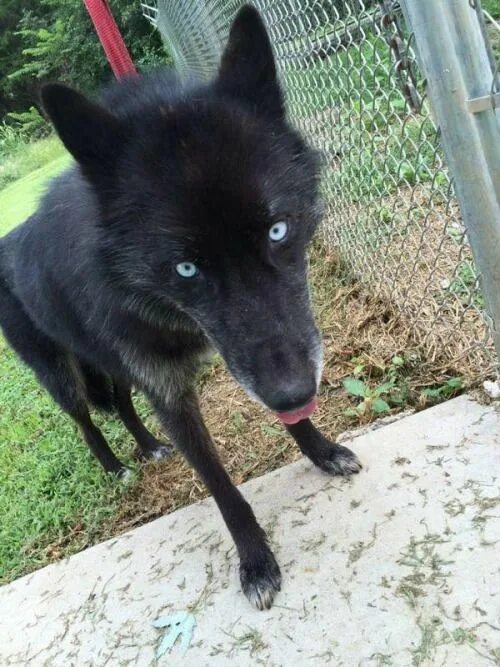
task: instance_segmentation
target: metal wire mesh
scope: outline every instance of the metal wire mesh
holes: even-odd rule
[[[479,351],[477,362],[489,367],[494,360],[479,279],[439,142],[439,134],[433,122],[423,80],[414,57],[413,38],[405,24],[398,2],[387,0],[254,0],[265,20],[273,42],[293,122],[324,155],[324,194],[328,209],[323,230],[327,242],[335,246],[348,269],[376,295],[389,300],[418,330],[429,355],[434,353],[454,340],[453,357]],[[203,78],[213,75],[233,16],[243,0],[163,0],[143,7],[150,20],[157,26],[167,41],[180,75],[195,74]]]

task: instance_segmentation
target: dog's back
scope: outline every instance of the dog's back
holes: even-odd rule
[[[2,239],[2,274],[10,292],[22,305],[23,309],[37,327],[62,345],[78,334],[82,324],[79,312],[81,307],[87,308],[82,299],[84,292],[78,281],[78,266],[87,261],[85,247],[91,227],[88,220],[97,214],[91,194],[75,166],[55,180],[35,213],[28,220]]]

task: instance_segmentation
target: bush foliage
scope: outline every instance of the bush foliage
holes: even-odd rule
[[[38,87],[46,80],[58,80],[63,81],[89,94],[113,76],[82,0],[3,0],[0,4],[0,122],[24,127],[25,132],[38,136],[44,132],[43,124],[35,113],[38,103]],[[168,61],[159,36],[142,16],[140,4],[137,0],[110,0],[110,6],[134,61],[138,67],[143,69]]]

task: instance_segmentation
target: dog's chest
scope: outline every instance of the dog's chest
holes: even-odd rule
[[[170,401],[192,382],[201,362],[209,356],[211,351],[208,341],[202,333],[185,330],[172,330],[143,325],[138,328],[131,326],[125,335],[120,336],[117,346],[121,360],[136,385],[147,393],[151,393],[161,400]]]

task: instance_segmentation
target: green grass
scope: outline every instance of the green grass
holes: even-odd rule
[[[0,406],[0,476],[2,480],[2,492],[0,496],[0,584],[45,564],[58,553],[66,555],[79,550],[93,541],[103,521],[112,514],[124,489],[124,485],[105,475],[83,442],[72,422],[58,409],[45,391],[41,389],[31,372],[23,366],[0,339]],[[130,461],[131,445],[122,428],[115,420],[105,419],[100,425],[112,447],[126,460]],[[72,540],[67,544],[67,536],[72,534]]]
[[[53,136],[34,142],[26,142],[19,138],[13,143],[4,143],[3,151],[0,155],[0,237],[6,233],[33,213],[39,200],[51,178],[59,173],[71,163],[71,158],[57,137]]]
[[[482,0],[482,5],[483,9],[487,10],[495,19],[500,19],[500,0]]]
[[[122,496],[137,479],[136,475],[127,485],[104,473],[83,441],[77,427],[55,404],[45,390],[41,388],[31,371],[23,365],[0,337],[0,477],[3,483],[0,498],[0,585],[46,564],[52,560],[74,553],[106,537],[103,528],[104,522],[116,513]],[[116,454],[131,469],[135,468],[133,453],[134,442],[118,419],[94,413],[93,419]],[[135,405],[141,417],[151,428],[151,410],[141,397]]]
[[[324,193],[328,201],[344,202],[348,205],[391,195],[401,188],[431,181],[436,174],[443,178],[437,133],[431,121],[428,107],[424,104],[420,112],[414,116],[410,112],[396,73],[388,44],[382,35],[374,33],[367,27],[363,41],[359,45],[340,50],[322,59],[287,66],[285,76],[288,92],[288,102],[292,114],[307,131],[321,135],[321,148],[331,169],[325,170]],[[422,95],[422,82],[419,78],[419,91]]]
[[[68,155],[57,137],[51,136],[38,141],[28,142],[17,136],[9,136],[8,140],[4,138],[3,130],[0,134],[0,190],[10,183],[14,182],[59,158]]]
[[[59,144],[56,151],[52,149],[51,154],[63,153],[9,185],[0,191],[0,237],[6,233],[33,213],[39,199],[51,178],[61,172],[72,161]]]

